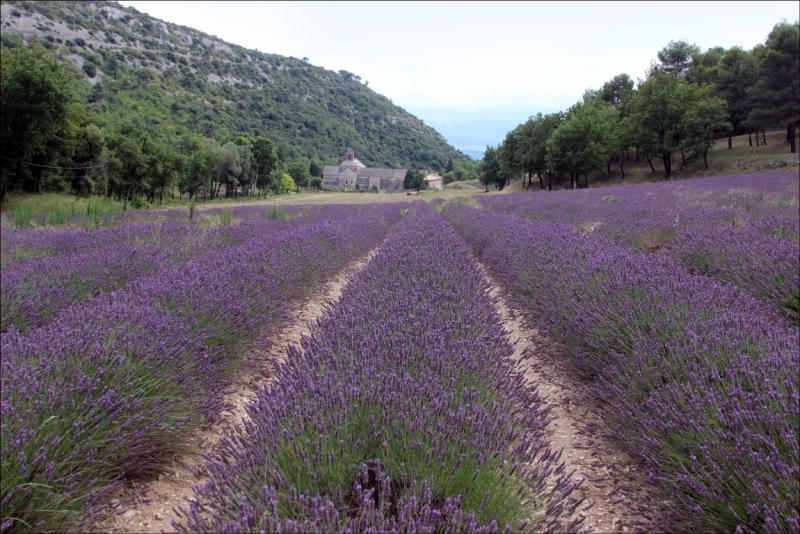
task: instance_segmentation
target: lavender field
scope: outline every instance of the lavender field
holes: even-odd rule
[[[220,392],[230,384],[243,356],[266,348],[294,302],[382,241],[401,215],[397,207],[326,208],[288,220],[262,220],[209,229],[187,223],[146,223],[138,227],[102,229],[93,231],[43,230],[20,236],[4,230],[3,257],[11,256],[2,269],[2,354],[2,529],[62,530],[78,523],[127,477],[147,476],[180,450],[181,436],[214,417],[222,409]],[[19,250],[37,250],[38,258],[12,259]],[[349,230],[355,225],[364,226],[357,236]]]
[[[558,191],[547,194],[515,195],[481,199],[482,206],[495,213],[512,214],[532,220],[569,225],[581,231],[603,235],[638,252],[669,256],[694,274],[710,276],[738,286],[755,297],[772,303],[796,325],[800,323],[800,271],[797,266],[800,252],[800,183],[797,172],[772,172],[755,175],[723,176],[675,182],[573,191]]]
[[[494,532],[509,525],[515,530],[569,530],[559,517],[574,504],[566,500],[573,487],[565,475],[554,487],[545,488],[544,477],[558,468],[557,455],[546,448],[543,432],[547,411],[514,370],[510,359],[511,349],[469,249],[426,203],[417,203],[372,260],[344,292],[337,305],[325,313],[279,373],[274,387],[260,391],[256,402],[249,407],[250,420],[224,446],[217,461],[211,463],[212,480],[199,491],[199,501],[191,509],[187,526],[194,532],[322,532],[347,531],[435,532],[439,531]],[[534,512],[547,512],[532,522]]]
[[[665,529],[794,532],[800,531],[800,468],[797,460],[800,419],[800,348],[797,317],[800,280],[798,174],[774,173],[585,191],[581,194],[524,194],[482,199],[483,211],[464,205],[448,205],[442,212],[531,322],[560,346],[558,364],[582,383],[604,406],[606,430],[640,460],[653,483],[670,489],[674,508],[663,518]]]
[[[278,216],[266,206],[245,206],[188,218],[186,212],[119,214],[94,226],[78,217],[64,225],[3,229],[0,346],[2,350],[2,462],[0,532],[83,530],[108,511],[110,497],[133,482],[147,483],[186,450],[186,437],[216,420],[226,408],[223,398],[271,348],[296,309],[346,267],[366,259],[335,302],[329,302],[268,383],[258,387],[243,419],[206,456],[205,477],[172,526],[186,532],[425,532],[572,531],[583,529],[588,503],[580,499],[580,481],[550,444],[551,406],[524,374],[491,291],[493,283],[547,345],[546,358],[603,417],[591,430],[635,458],[643,483],[653,488],[655,516],[641,519],[640,530],[800,532],[800,469],[798,445],[800,422],[799,247],[798,180],[796,173],[773,173],[589,190],[476,197],[481,208],[458,202],[291,207]]]

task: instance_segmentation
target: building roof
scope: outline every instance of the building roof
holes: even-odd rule
[[[357,159],[353,158],[355,159],[350,160],[346,160],[341,163],[340,166],[349,167],[365,168],[366,166]]]
[[[362,168],[366,166],[359,161],[359,160],[355,158],[353,150],[349,148],[346,153],[345,158],[339,166],[361,167]]]
[[[360,168],[357,172],[358,176],[363,177],[393,178],[404,178],[406,173],[406,169],[377,168]]]

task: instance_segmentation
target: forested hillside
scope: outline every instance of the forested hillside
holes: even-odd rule
[[[334,72],[312,65],[308,58],[296,59],[246,49],[193,29],[163,22],[114,2],[51,2],[13,1],[2,3],[3,85],[3,154],[8,158],[44,165],[103,168],[103,176],[90,170],[88,184],[103,180],[103,185],[119,194],[142,190],[154,199],[154,191],[172,182],[187,188],[207,180],[217,168],[212,154],[227,160],[227,168],[217,173],[226,186],[251,190],[269,183],[264,161],[257,161],[254,143],[260,136],[272,142],[279,169],[284,173],[292,163],[301,163],[314,174],[325,164],[338,162],[349,146],[367,166],[443,169],[448,160],[463,161],[470,159],[449,145],[438,132],[368,87],[368,82],[347,71]],[[63,188],[76,180],[73,175],[27,168],[3,159],[3,193],[12,187],[39,190]],[[50,90],[63,93],[62,109],[35,110],[26,95],[39,80],[14,78],[13,69],[47,73]],[[36,113],[47,115],[46,126],[34,132],[24,124]],[[70,68],[61,73],[46,61],[51,58]],[[68,114],[70,124],[56,124]],[[86,187],[86,180],[81,179],[73,187]]]

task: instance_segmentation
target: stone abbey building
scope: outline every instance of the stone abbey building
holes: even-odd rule
[[[344,161],[337,166],[325,166],[323,173],[323,179],[322,188],[327,189],[352,189],[369,190],[373,189],[388,190],[402,190],[405,176],[407,169],[376,168],[368,168],[354,157],[354,151],[348,148]]]

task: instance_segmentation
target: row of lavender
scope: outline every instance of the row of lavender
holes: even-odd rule
[[[9,260],[0,273],[0,331],[6,331],[12,324],[18,332],[43,325],[61,310],[75,302],[89,296],[121,289],[134,280],[147,275],[156,276],[160,272],[192,260],[262,239],[266,233],[278,232],[311,222],[310,219],[239,224],[234,226],[209,229],[183,223],[157,223],[95,231],[61,232],[39,231],[32,234],[27,246],[16,243],[14,249],[18,256],[21,251],[38,257]]]
[[[222,408],[220,398],[243,354],[265,348],[296,300],[380,243],[401,216],[397,205],[355,210],[340,206],[338,217],[322,216],[274,232],[274,221],[239,225],[229,230],[237,245],[213,248],[184,263],[167,262],[145,276],[131,277],[124,289],[102,293],[64,308],[43,326],[21,333],[12,327],[0,336],[2,352],[2,479],[0,483],[0,531],[63,530],[78,527],[87,509],[101,502],[124,479],[155,471],[182,448],[184,434],[216,416]],[[54,258],[74,259],[68,252]]]
[[[225,236],[238,225],[209,227],[185,222],[176,222],[151,220],[138,223],[98,229],[10,228],[4,229],[0,241],[0,250],[3,260],[3,266],[22,259],[32,259],[84,252],[99,248],[113,248],[117,246],[138,245],[158,245],[175,242],[180,243],[189,238],[195,252],[202,247],[211,247],[225,244],[230,240]],[[274,224],[285,224],[280,221],[273,221]]]
[[[130,220],[118,226],[96,229],[63,227],[59,228],[4,228],[0,236],[0,252],[4,266],[12,260],[86,251],[96,247],[115,246],[119,244],[149,244],[182,239],[183,234],[192,230],[205,237],[202,246],[213,246],[225,243],[225,237],[216,238],[216,232],[223,236],[230,236],[231,226],[210,227],[195,221],[189,225],[187,210],[166,210],[162,211],[138,211],[130,213]],[[262,204],[225,208],[219,207],[206,210],[201,213],[217,215],[227,208],[231,211],[233,223],[270,221],[274,224],[280,224],[279,220],[290,220],[300,218],[315,220],[319,218],[339,218],[345,213],[354,216],[369,212],[370,208],[359,206],[323,205],[319,206],[266,206]],[[175,214],[174,221],[164,214]]]
[[[800,323],[800,232],[800,181],[796,172],[775,172],[756,175],[718,177],[688,181],[606,188],[586,191],[515,195],[482,199],[483,206],[496,212],[516,215],[536,220],[565,223],[587,231],[594,231],[638,250],[666,253],[697,274],[709,275],[738,286],[756,297],[776,304],[794,324]]]
[[[270,209],[263,206],[240,207],[240,215],[248,221],[228,226],[209,228],[197,224],[164,222],[128,225],[98,230],[59,231],[55,230],[10,230],[3,235],[2,252],[4,263],[0,278],[0,331],[5,331],[12,325],[19,331],[43,325],[60,310],[87,296],[121,289],[134,280],[209,254],[218,254],[225,248],[240,246],[263,238],[266,232],[278,232],[324,219],[340,219],[345,216],[354,217],[368,213],[370,209],[339,206],[304,210],[296,209],[291,220],[264,220],[263,214]]]
[[[649,478],[671,492],[676,507],[665,519],[667,529],[793,532],[800,530],[798,441],[800,424],[800,345],[798,331],[777,318],[775,309],[732,286],[690,272],[668,258],[636,253],[602,236],[586,234],[562,224],[533,221],[452,204],[444,208],[443,215],[466,240],[516,304],[549,336],[562,344],[557,361],[585,382],[591,393],[609,406],[605,412],[609,431],[648,468]]]
[[[208,466],[212,479],[197,491],[197,503],[189,510],[184,529],[208,532],[492,532],[504,528],[515,531],[576,527],[562,523],[577,503],[566,501],[573,486],[554,452],[548,450],[543,433],[548,410],[515,370],[510,346],[484,280],[464,243],[427,204],[418,202],[370,262],[344,290],[336,306],[311,325],[311,336],[302,338],[302,350],[294,346],[272,385],[259,391],[257,401],[249,407],[246,423],[226,442],[218,458]],[[552,475],[554,487],[545,488],[545,477]]]
[[[709,225],[717,227],[745,227],[759,233],[797,240],[800,230],[797,209],[800,198],[800,183],[797,172],[781,171],[749,175],[725,176],[642,184],[634,184],[575,191],[560,191],[484,198],[479,200],[487,206],[494,206],[539,220],[553,220],[563,218],[577,225],[605,220],[620,211],[631,212],[627,217],[638,224],[662,223],[665,229],[696,225]]]

